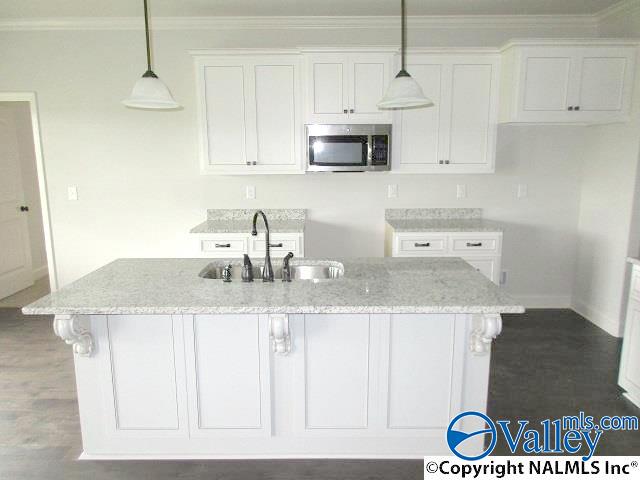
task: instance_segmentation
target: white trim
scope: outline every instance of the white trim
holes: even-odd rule
[[[573,310],[601,329],[613,336],[619,338],[623,338],[623,325],[619,320],[610,317],[605,313],[577,299],[573,299],[572,306]]]
[[[568,295],[545,295],[511,294],[512,297],[525,306],[525,308],[571,308],[571,297]]]
[[[58,284],[53,245],[53,237],[50,219],[49,199],[42,147],[38,109],[37,102],[37,97],[35,92],[0,92],[0,102],[28,102],[30,106],[30,111],[32,126],[38,183],[42,214],[44,236],[50,286],[52,292],[57,290]]]
[[[417,454],[340,454],[229,454],[163,454],[154,455],[142,454],[138,455],[134,454],[89,454],[83,451],[77,460],[103,461],[110,460],[222,460],[226,459],[233,460],[268,459],[375,459],[416,460],[422,460],[425,455]]]
[[[35,268],[32,269],[32,277],[34,281],[38,280],[44,277],[48,276],[48,267],[46,264],[39,267]]]
[[[186,17],[156,17],[152,19],[154,30],[258,29],[263,30],[302,29],[400,29],[400,16],[254,16]],[[582,15],[434,15],[412,16],[408,17],[408,27],[415,28],[459,29],[470,27],[488,29],[532,28],[545,26],[550,27],[581,27],[597,30],[599,15],[584,14]],[[0,21],[0,31],[61,30],[137,30],[143,28],[143,20],[139,17],[51,17],[47,18],[21,18],[5,19]]]

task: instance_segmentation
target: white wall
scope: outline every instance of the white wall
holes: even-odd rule
[[[578,245],[573,296],[573,308],[612,335],[622,336],[628,287],[629,267],[625,260],[628,255],[637,256],[640,252],[640,217],[637,171],[640,142],[640,75],[636,75],[634,98],[633,119],[630,123],[590,127],[581,154],[583,165],[581,175],[580,208],[578,224]],[[630,37],[640,34],[640,8],[636,8],[633,12],[613,17],[600,25],[600,35],[607,37],[621,36]]]
[[[33,134],[29,102],[14,102],[2,103],[12,109],[16,130],[23,192],[25,204],[29,207],[28,220],[28,231],[34,276],[34,280],[47,275],[47,261],[45,247],[41,207],[36,166],[35,149],[33,139]]]
[[[120,103],[144,69],[143,33],[131,31],[0,31],[0,90],[38,92],[54,241],[59,278],[61,286],[119,256],[191,256],[189,228],[203,220],[206,208],[302,207],[310,209],[307,252],[311,256],[358,256],[383,254],[383,208],[388,207],[437,207],[469,206],[485,208],[487,217],[507,222],[504,246],[504,267],[510,273],[507,288],[531,304],[568,307],[572,290],[579,200],[580,151],[589,133],[581,127],[500,127],[498,143],[497,170],[495,175],[448,176],[369,174],[239,177],[200,176],[198,172],[196,107],[194,69],[187,49],[225,47],[284,47],[310,45],[396,44],[397,32],[393,30],[223,30],[209,31],[185,31],[165,30],[155,32],[156,70],[185,108],[175,112],[150,112],[125,109]],[[536,27],[512,25],[498,29],[476,27],[411,30],[408,41],[414,45],[498,45],[513,37],[558,36],[560,30],[540,24]],[[570,37],[590,36],[597,33],[589,27],[567,27],[561,33]],[[455,198],[456,183],[467,183],[468,198],[460,201]],[[399,199],[386,199],[386,184],[399,184]],[[516,200],[516,184],[529,184],[529,198]],[[79,201],[70,203],[66,198],[68,185],[78,185]],[[243,199],[246,184],[256,185],[257,200]]]

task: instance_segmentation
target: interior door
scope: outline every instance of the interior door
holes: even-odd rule
[[[8,296],[33,284],[32,262],[30,248],[27,219],[27,212],[20,211],[24,203],[24,195],[21,176],[17,132],[12,109],[8,106],[0,105],[0,298]]]

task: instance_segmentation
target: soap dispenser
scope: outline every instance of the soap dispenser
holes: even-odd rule
[[[244,254],[244,263],[241,276],[242,282],[253,282],[253,267],[249,257],[247,254]]]

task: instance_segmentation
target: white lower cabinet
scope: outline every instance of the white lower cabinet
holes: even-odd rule
[[[628,303],[624,335],[620,364],[618,383],[626,392],[626,397],[636,405],[640,407],[640,267],[634,264],[632,272],[632,276],[630,292]]]
[[[459,233],[445,232],[397,232],[391,227],[387,225],[385,252],[386,256],[401,257],[461,257],[474,268],[496,284],[500,283],[502,241],[503,232],[463,232]]]
[[[484,344],[481,353],[471,351],[484,317],[464,314],[319,314],[115,315],[93,315],[86,323],[94,338],[94,351],[90,357],[75,356],[76,371],[85,458],[223,458],[280,457],[393,457],[420,458],[426,454],[447,454],[446,431],[450,419],[463,410],[486,411],[490,342]],[[469,442],[469,453],[480,450],[481,440]]]
[[[265,240],[263,232],[253,237],[249,232],[243,233],[236,233],[197,234],[197,245],[195,254],[202,257],[223,258],[238,258],[248,253],[252,259],[259,259],[265,255]],[[270,233],[270,253],[273,258],[284,257],[288,252],[292,252],[295,257],[304,257],[304,233]]]

